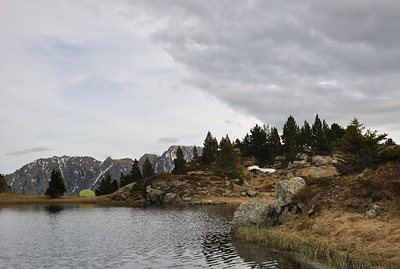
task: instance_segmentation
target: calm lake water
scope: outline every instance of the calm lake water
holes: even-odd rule
[[[253,244],[231,240],[229,233],[234,208],[228,206],[152,207],[101,207],[89,205],[77,206],[52,205],[11,208],[0,208],[0,268],[204,268],[208,267],[219,268],[312,268],[311,266],[301,265],[290,256]]]

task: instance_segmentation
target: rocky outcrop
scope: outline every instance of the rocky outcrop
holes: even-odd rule
[[[175,175],[163,173],[137,182],[124,187],[111,195],[111,200],[122,201],[139,201],[151,204],[177,204],[182,203],[195,205],[200,204],[204,205],[209,204],[221,204],[222,202],[214,199],[210,201],[210,197],[241,197],[242,193],[246,196],[255,196],[259,193],[255,191],[247,184],[240,185],[216,176],[182,175]]]
[[[294,214],[301,211],[304,207],[304,204],[292,202],[293,197],[305,186],[305,182],[303,178],[299,177],[292,177],[294,178],[285,179],[279,182],[278,185],[276,195],[276,199],[274,203],[268,203],[262,199],[255,199],[249,200],[241,204],[235,212],[232,222],[231,231],[235,232],[239,226],[248,225],[275,225],[284,223],[291,220]]]

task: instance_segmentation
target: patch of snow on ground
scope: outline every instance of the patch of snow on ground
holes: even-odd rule
[[[271,168],[260,168],[259,166],[255,165],[253,166],[248,167],[248,170],[258,170],[264,173],[272,173],[276,172],[276,170]]]

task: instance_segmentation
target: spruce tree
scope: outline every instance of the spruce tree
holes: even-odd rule
[[[300,145],[307,149],[309,149],[311,145],[312,135],[311,127],[307,121],[305,121],[303,126],[301,128],[300,132],[301,140]]]
[[[193,160],[197,160],[199,156],[198,157],[198,153],[196,145],[194,145],[193,152]]]
[[[270,150],[271,154],[270,155],[270,159],[272,159],[278,156],[282,153],[282,146],[280,137],[278,131],[276,127],[272,127],[268,138],[268,142],[270,146]]]
[[[63,181],[62,175],[60,170],[53,169],[51,173],[51,179],[45,192],[46,197],[47,196],[49,196],[52,198],[57,198],[64,195],[65,192],[67,191],[65,183]]]
[[[239,156],[230,142],[225,142],[222,147],[216,159],[216,174],[222,176],[228,177],[229,179],[240,178],[241,178],[241,173]]]
[[[183,175],[187,173],[186,161],[184,158],[183,152],[180,146],[179,145],[176,154],[177,157],[173,160],[174,164],[174,167],[171,173],[179,175]]]
[[[258,162],[263,163],[264,163],[264,161],[269,159],[267,145],[267,130],[266,126],[261,127],[257,123],[256,126],[251,129],[250,132],[251,133],[249,137],[250,147],[250,152],[252,156],[256,158]]]
[[[139,165],[137,159],[134,160],[134,161],[130,175],[132,179],[132,182],[135,182],[143,178],[143,176],[140,170]]]
[[[297,141],[299,136],[299,128],[296,123],[295,118],[290,115],[284,125],[283,130],[282,139],[284,146],[283,146],[287,161],[294,161],[296,157],[296,155],[298,151],[298,145]]]
[[[142,167],[143,173],[143,177],[145,178],[155,175],[155,172],[153,167],[152,164],[148,158],[149,157],[147,157],[143,165],[143,169]]]
[[[202,158],[202,162],[207,165],[207,164],[211,164],[215,160],[218,150],[218,144],[217,139],[213,137],[210,131],[209,130],[203,144],[204,145],[203,149]]]
[[[312,141],[311,146],[312,144],[312,149],[317,153],[325,153],[329,152],[328,142],[324,130],[323,125],[317,113],[314,123],[312,126]]]
[[[96,195],[104,195],[109,194],[113,192],[112,190],[113,190],[111,175],[110,174],[106,174],[108,175],[101,181],[99,186],[95,191]]]

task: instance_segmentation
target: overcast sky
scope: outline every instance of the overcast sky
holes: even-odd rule
[[[0,173],[11,173],[35,159],[54,156],[91,156],[103,161],[108,155],[114,158],[139,158],[145,153],[160,154],[172,144],[202,145],[208,130],[219,139],[227,134],[233,139],[242,138],[256,124],[267,124],[281,128],[290,114],[301,126],[305,120],[312,124],[317,113],[330,124],[335,122],[345,127],[355,116],[368,127],[381,133],[388,133],[396,142],[400,142],[400,22],[400,1],[394,0],[371,1],[367,0],[308,1],[254,0],[241,1],[159,0],[0,0],[0,94],[1,101],[0,128]]]

